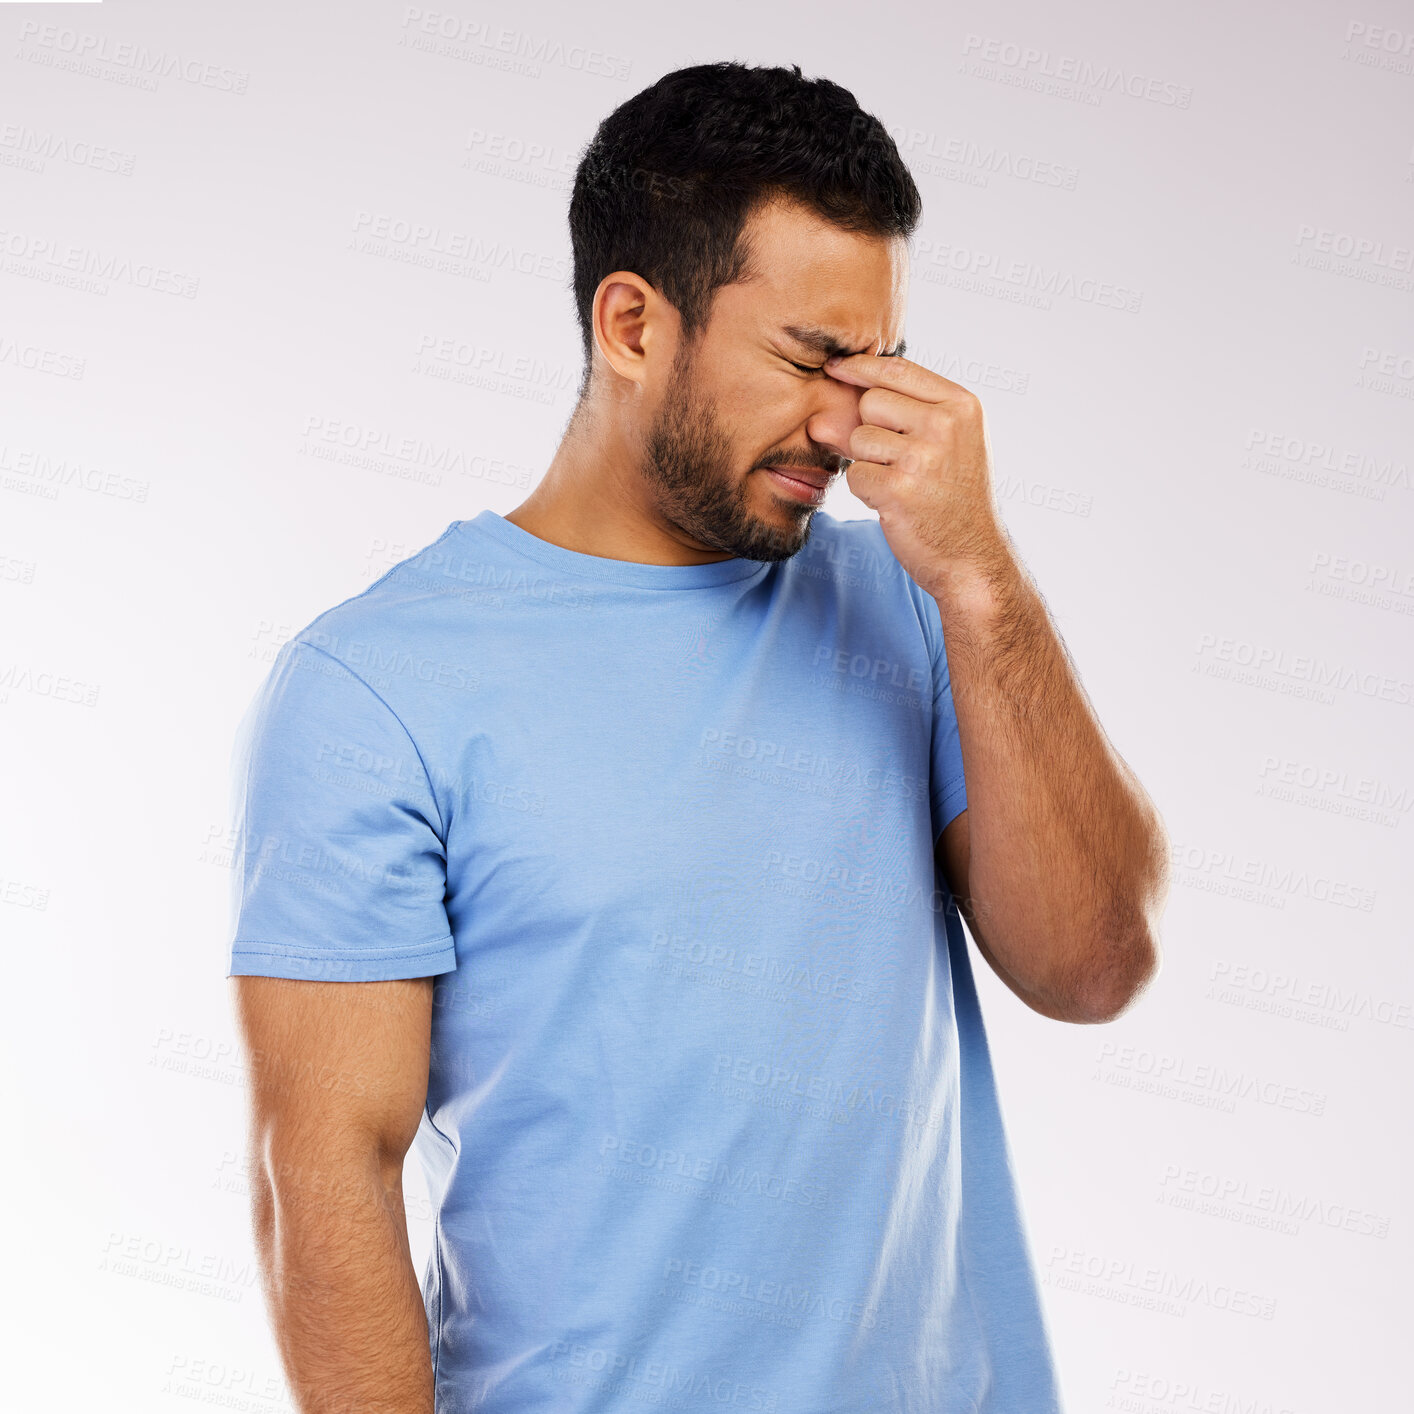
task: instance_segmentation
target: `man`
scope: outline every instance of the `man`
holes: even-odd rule
[[[1118,1016],[1155,973],[1167,850],[1155,809],[1105,738],[995,511],[982,409],[969,391],[902,358],[908,246],[921,202],[889,136],[840,86],[790,70],[717,63],[673,72],[606,118],[579,167],[569,215],[587,375],[576,412],[545,478],[510,516],[480,511],[311,624],[286,645],[244,720],[235,757],[236,859],[230,969],[250,1062],[255,1223],[275,1332],[303,1411],[754,1409],[786,1414],[1044,1414],[1061,1406],[959,911],[991,967],[1028,1006],[1054,1019],[1093,1024]],[[435,1203],[435,1248],[419,1289],[402,1212],[401,1165],[415,1138]],[[840,522],[817,508],[839,474],[879,518]]]

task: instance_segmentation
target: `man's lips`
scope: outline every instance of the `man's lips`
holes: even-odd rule
[[[820,469],[787,466],[771,466],[767,469],[820,489],[827,488],[834,474]]]

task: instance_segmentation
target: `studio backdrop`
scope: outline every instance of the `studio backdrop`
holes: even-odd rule
[[[906,356],[978,393],[988,416],[998,505],[1112,741],[1158,803],[1173,842],[1161,974],[1136,1006],[1108,1025],[1062,1025],[1025,1008],[974,952],[975,972],[1066,1404],[1073,1414],[1394,1410],[1407,1400],[1414,960],[1409,931],[1414,852],[1414,13],[1400,4],[921,4],[440,3],[104,2],[0,5],[0,692],[5,787],[0,888],[9,1105],[7,1408],[143,1411],[292,1409],[264,1310],[250,1225],[245,1073],[226,975],[229,750],[239,718],[287,638],[463,518],[514,509],[535,487],[565,427],[580,372],[565,211],[577,157],[605,114],[669,69],[712,59],[798,65],[846,85],[891,131],[925,199],[911,261]],[[432,1217],[418,1164],[404,1178],[414,1259],[427,1260]],[[870,516],[841,480],[824,508],[839,519]]]

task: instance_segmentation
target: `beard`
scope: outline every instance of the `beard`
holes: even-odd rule
[[[696,394],[690,349],[679,354],[662,405],[645,439],[643,473],[664,518],[700,543],[741,558],[767,562],[785,560],[797,554],[808,541],[815,508],[772,499],[779,508],[778,518],[767,520],[752,512],[749,505],[752,472],[739,479],[732,478],[733,446],[711,403]],[[784,465],[793,459],[786,456],[763,461],[760,465]]]

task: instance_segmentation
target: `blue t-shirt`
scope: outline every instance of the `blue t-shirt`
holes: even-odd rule
[[[461,522],[286,642],[242,721],[233,758],[234,865],[229,973],[360,981],[435,976],[429,1092],[417,1140],[436,1210],[435,1244],[423,1279],[439,1414],[737,1409],[790,1414],[1055,1414],[1061,1403],[960,917],[933,856],[936,838],[967,800],[938,607],[899,566],[876,520],[840,521],[816,511],[805,549],[787,561],[660,566],[595,557],[547,543],[488,509]]]

